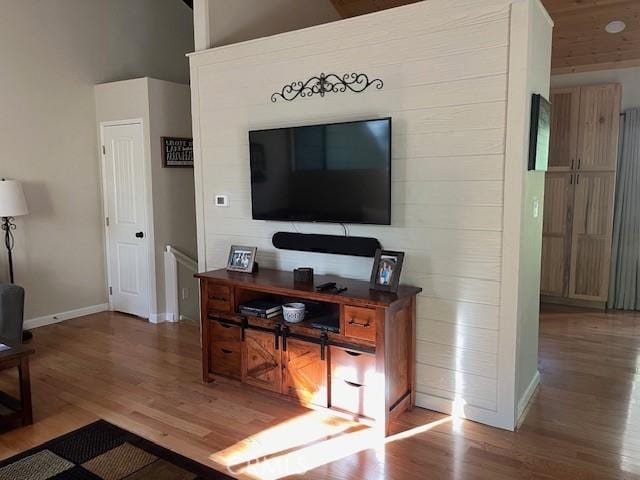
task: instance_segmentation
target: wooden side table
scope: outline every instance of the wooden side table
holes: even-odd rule
[[[30,379],[29,364],[29,358],[36,350],[24,345],[17,345],[5,340],[0,336],[0,343],[10,347],[0,352],[0,370],[18,367],[20,390],[20,399],[16,399],[4,392],[0,392],[0,405],[4,412],[0,412],[0,428],[4,428],[18,424],[29,425],[33,423]]]

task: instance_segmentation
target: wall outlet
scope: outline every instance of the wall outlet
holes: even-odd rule
[[[182,299],[185,300],[189,298],[189,294],[190,294],[189,288],[182,288]]]
[[[215,197],[214,202],[216,207],[228,207],[229,205],[229,198],[227,194],[216,194]]]

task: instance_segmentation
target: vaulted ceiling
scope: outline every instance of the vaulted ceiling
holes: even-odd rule
[[[640,0],[541,0],[555,22],[553,37],[552,70],[554,74],[627,67],[640,65]],[[331,0],[338,13],[345,18],[413,3],[421,0]],[[605,26],[614,19],[626,22],[626,28],[622,33],[612,34],[605,32]]]

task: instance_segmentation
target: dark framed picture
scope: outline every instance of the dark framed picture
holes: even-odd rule
[[[532,97],[530,134],[528,171],[547,171],[548,165],[550,134],[550,127],[551,105],[541,94],[533,94]]]
[[[232,245],[230,249],[226,270],[231,271],[244,272],[249,273],[253,272],[257,248],[258,247],[251,247]]]
[[[194,163],[193,156],[193,138],[167,137],[161,137],[162,149],[162,155],[163,167],[168,168],[193,168]]]
[[[393,292],[397,292],[404,258],[404,252],[390,251],[378,249],[376,252],[370,282],[370,289]]]

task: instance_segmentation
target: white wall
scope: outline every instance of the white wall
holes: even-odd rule
[[[4,147],[0,159],[0,175],[24,181],[31,215],[17,219],[15,262],[17,282],[26,287],[26,318],[55,314],[107,302],[100,200],[99,160],[93,85],[98,83],[144,75],[153,75],[176,81],[188,82],[187,64],[184,54],[193,49],[192,11],[178,0],[46,0],[3,1],[0,19],[0,57],[2,61],[0,80],[0,141]],[[0,261],[4,267],[5,256],[2,248]],[[2,267],[0,280],[6,278]]]
[[[141,78],[103,84],[95,86],[96,123],[129,119],[142,119],[146,168],[151,182],[148,193],[152,218],[152,233],[149,237],[155,248],[155,257],[152,274],[155,279],[155,306],[150,313],[153,321],[165,319],[165,304],[164,249],[166,245],[172,245],[192,258],[196,258],[196,240],[194,178],[192,169],[162,167],[161,136],[191,137],[190,91],[189,86],[150,78]],[[183,302],[184,308],[191,312],[198,306],[195,280],[187,281],[183,275],[183,286],[190,288],[189,300]]]
[[[620,83],[622,86],[622,109],[640,107],[640,67],[623,69],[608,70],[580,73],[560,75],[555,75],[551,77],[551,84],[552,88],[602,84],[609,83]]]
[[[194,178],[194,170],[189,168],[163,168],[161,157],[161,136],[191,137],[191,111],[189,86],[148,78],[150,130],[155,251],[156,255],[156,281],[158,312],[164,312],[165,304],[164,247],[169,244],[193,258],[197,259],[196,224]],[[194,278],[187,279],[183,274],[179,287],[181,291],[183,287],[191,289],[189,298],[182,302],[182,308],[192,314],[199,304],[197,284]]]
[[[520,249],[519,254],[520,264],[517,281],[518,317],[517,330],[516,383],[517,419],[521,415],[539,382],[538,363],[539,291],[541,260],[544,187],[545,172],[525,171],[527,166],[523,165],[522,201],[520,205]],[[531,112],[531,94],[538,93],[549,99],[552,29],[551,20],[543,9],[532,8],[528,17],[527,56],[516,54],[518,58],[511,62],[521,62],[513,65],[514,69],[522,67],[528,72],[525,90],[527,94],[524,106],[524,118],[529,120]],[[529,145],[528,138],[529,130],[528,121],[523,133],[527,137],[521,143],[524,147],[522,155],[527,157]],[[518,111],[517,117],[523,118]]]
[[[196,46],[197,50],[258,38],[339,20],[340,18],[330,0],[195,0],[194,7]]]
[[[393,117],[392,227],[349,225],[350,234],[377,237],[386,248],[407,252],[402,281],[425,289],[418,298],[417,401],[420,406],[457,413],[494,425],[512,429],[515,421],[516,347],[522,233],[527,223],[521,219],[524,207],[530,75],[549,76],[549,66],[529,59],[529,46],[541,35],[542,55],[550,56],[550,29],[529,29],[532,15],[540,8],[538,2],[499,0],[435,0],[198,53],[191,56],[192,102],[196,156],[196,192],[200,270],[223,267],[231,243],[257,245],[260,265],[288,270],[303,265],[348,277],[369,279],[372,259],[273,250],[270,237],[278,230],[341,234],[341,226],[251,221],[248,130],[252,129],[389,116]],[[384,88],[359,94],[340,94],[272,103],[269,96],[286,84],[324,72],[346,73],[356,71],[384,79]],[[224,192],[230,195],[230,208],[214,208],[214,194]],[[535,293],[540,284],[534,272],[523,276]],[[510,51],[512,64],[519,66],[509,71]]]

